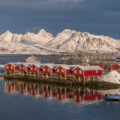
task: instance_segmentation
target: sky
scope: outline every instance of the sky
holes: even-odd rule
[[[105,35],[110,36],[114,38],[120,39],[120,30],[119,32],[120,24],[120,9],[119,4],[120,6],[120,0],[0,0],[0,33],[2,33],[6,31],[6,30],[10,30],[12,32],[19,33],[23,33],[28,32],[28,31],[37,33],[39,30],[43,28],[55,35],[65,29],[71,29],[83,32],[87,32],[98,35]]]

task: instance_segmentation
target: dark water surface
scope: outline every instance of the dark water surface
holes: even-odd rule
[[[0,85],[0,119],[3,120],[31,120],[35,119],[48,120],[67,120],[65,119],[74,120],[119,120],[120,118],[120,103],[109,103],[103,100],[102,95],[109,92],[113,93],[114,92],[119,93],[119,90],[105,91],[100,91],[90,90],[86,88],[84,89],[72,88],[74,89],[56,86],[46,85],[35,83],[31,83],[29,82],[27,83],[15,80],[13,81],[5,81],[1,78]]]
[[[91,90],[87,88],[72,88],[57,86],[50,85],[38,83],[28,82],[19,81],[15,80],[7,80],[7,81],[2,78],[0,80],[0,120],[120,120],[120,103],[109,103],[103,100],[103,96],[107,93],[109,93],[120,94],[120,90],[119,89],[115,90]],[[23,60],[29,56],[16,56],[18,57],[12,56],[1,56],[0,59],[0,64],[4,64],[8,62],[15,61],[25,61]]]
[[[25,58],[26,59],[31,56],[33,55],[1,55],[0,56],[0,64],[5,64],[9,62],[25,62]],[[42,63],[49,63],[54,62],[54,63],[59,61],[60,56],[55,55],[57,56],[49,56],[45,55],[45,56],[40,55],[42,56],[38,55],[34,56],[36,55],[33,56],[37,57],[41,62]]]

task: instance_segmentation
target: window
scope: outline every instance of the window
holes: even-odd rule
[[[82,72],[83,71],[79,70],[79,74],[82,74]]]
[[[45,68],[42,70],[45,71]]]
[[[63,74],[64,70],[64,69],[62,69],[61,71]]]
[[[57,69],[57,72],[59,72],[59,69]]]
[[[33,70],[33,68],[30,69]]]
[[[8,69],[9,69],[9,66],[5,67]]]
[[[11,66],[11,69],[13,69],[13,66]]]
[[[48,73],[50,71],[49,67],[48,69]]]
[[[74,73],[77,74],[77,70],[75,70]]]
[[[98,73],[98,71],[95,72]]]

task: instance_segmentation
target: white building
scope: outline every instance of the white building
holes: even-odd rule
[[[40,63],[40,62],[37,57],[33,56],[29,57],[26,59],[27,64],[28,63]]]

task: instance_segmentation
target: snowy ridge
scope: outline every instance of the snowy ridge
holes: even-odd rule
[[[9,42],[14,42],[29,43],[37,43],[44,44],[48,42],[49,40],[53,39],[53,35],[47,32],[43,29],[41,29],[37,34],[30,32],[24,33],[26,34],[21,34],[11,33],[10,31],[6,31],[6,32],[0,35],[0,41],[3,42],[3,41],[6,42],[4,41]]]
[[[31,32],[28,32],[24,34],[18,34],[9,32],[11,31],[6,31],[6,32],[0,35],[0,54],[49,54],[63,52],[75,52],[84,51],[88,52],[88,51],[107,52],[119,52],[117,48],[120,48],[120,41],[109,37],[107,36],[99,36],[95,35],[85,32],[79,32],[74,30],[66,29],[59,33],[54,37],[51,33],[46,32],[46,30],[42,29],[36,34]]]
[[[61,49],[72,51],[74,52],[77,51],[90,51],[88,50],[94,51],[98,51],[113,52],[117,52],[117,49],[115,48],[120,48],[120,41],[118,40],[113,39],[109,37],[103,36],[98,36],[90,34],[86,32],[79,32],[72,30],[67,29],[57,35],[54,39],[47,43],[47,47],[48,46],[52,48]]]

